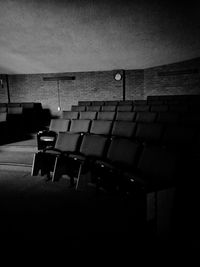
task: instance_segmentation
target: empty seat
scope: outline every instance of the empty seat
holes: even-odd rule
[[[133,106],[131,105],[121,105],[120,107],[120,104],[117,108],[117,111],[124,111],[131,112],[133,110]]]
[[[6,122],[7,118],[7,112],[1,112],[0,115],[0,122]]]
[[[137,173],[129,173],[129,179],[131,180],[129,186],[133,183],[133,190],[134,188],[134,184],[140,183],[146,190],[153,191],[157,190],[162,189],[176,185],[178,178],[180,174],[180,158],[179,154],[176,154],[159,146],[144,146],[138,162],[137,169]],[[130,190],[130,187],[126,189]],[[128,177],[128,172],[126,176]]]
[[[166,105],[152,105],[151,104],[150,111],[155,112],[167,112],[168,110],[168,106]]]
[[[180,121],[180,117],[179,113],[173,112],[161,112],[160,114],[159,112],[156,120],[159,123],[167,124],[170,123],[178,123]]]
[[[56,162],[56,158],[60,156],[63,153],[67,154],[68,153],[74,153],[77,151],[79,143],[80,138],[80,134],[79,133],[59,132],[55,145],[55,147],[49,147],[44,150],[45,151],[35,153],[34,156],[31,175],[38,175],[39,171],[41,171],[41,175],[45,175],[45,173],[48,177],[50,176],[50,172],[54,170],[54,166]]]
[[[48,146],[54,146],[59,132],[64,132],[68,131],[70,123],[70,120],[60,119],[51,119],[50,125],[48,130],[40,131],[38,132],[37,137],[37,142],[38,150],[40,150],[44,149]]]
[[[160,143],[163,131],[163,127],[161,124],[155,123],[138,123],[137,126],[135,137],[138,141],[145,143],[158,144]]]
[[[103,106],[104,105],[104,101],[92,101],[92,105],[95,106]]]
[[[111,131],[112,123],[112,121],[98,120],[93,120],[91,125],[90,132],[91,134],[106,135],[110,135]]]
[[[97,111],[95,112],[101,111],[101,106],[87,106],[86,109],[86,111]]]
[[[199,127],[200,129],[200,113],[198,112],[192,112],[190,113],[191,112],[185,114],[184,112],[180,117],[180,123],[184,125],[190,125],[195,127]]]
[[[71,184],[75,183],[74,182],[74,177],[77,177],[76,189],[78,189],[82,173],[85,173],[89,171],[96,160],[101,159],[103,158],[106,150],[106,145],[108,141],[107,137],[99,135],[87,134],[85,135],[84,135],[81,143],[80,148],[77,154],[74,153],[69,155],[69,156],[66,160],[69,167],[70,165],[70,170],[68,167],[68,174],[70,173],[71,180]],[[54,179],[58,179],[60,175],[58,167],[58,166],[62,164],[59,162],[55,168],[54,175]],[[62,163],[66,164],[66,162]]]
[[[92,103],[92,101],[78,101],[78,105],[81,106],[90,106]]]
[[[130,107],[133,103],[133,101],[131,100],[122,100],[124,101],[119,101],[118,104],[120,106],[129,105]]]
[[[78,119],[79,113],[80,112],[74,111],[62,111],[62,118],[65,119]]]
[[[170,104],[169,107],[169,111],[173,112],[177,112],[182,113],[187,112],[189,108],[187,107],[189,106],[185,105],[175,104],[177,105],[173,104],[174,105]]]
[[[103,112],[98,112],[97,117],[98,120],[114,120],[115,116],[115,112],[111,112],[101,111]]]
[[[116,111],[117,106],[115,105],[105,105],[103,106],[102,106],[101,110],[103,111],[107,111],[112,112]]]
[[[126,170],[134,170],[136,166],[139,154],[140,149],[140,145],[129,139],[125,138],[119,138],[115,137],[117,138],[112,138],[111,142],[109,146],[108,151],[104,160],[97,160],[95,166],[95,167],[92,171],[92,176],[93,182],[97,184],[97,188],[102,187],[108,190],[117,190],[118,186],[120,188],[123,183],[122,173]]]
[[[114,136],[130,138],[134,138],[133,137],[135,133],[136,128],[136,124],[135,122],[123,121],[115,121],[112,128],[112,132],[111,135]]]
[[[96,119],[97,113],[98,112],[92,111],[82,111],[84,112],[80,112],[79,115],[79,119],[87,119],[92,120]]]
[[[71,110],[71,111],[75,111],[79,112],[84,111],[86,110],[86,106],[78,106],[72,105]]]
[[[82,133],[86,133],[89,131],[90,125],[91,120],[90,122],[90,120],[82,119],[72,119],[71,121],[70,128],[70,132]]]
[[[134,107],[136,105],[147,105],[147,100],[134,100],[133,103]]]
[[[0,105],[0,113],[8,112],[7,111],[7,107],[5,106],[6,107],[2,106],[2,108]]]
[[[119,101],[112,100],[114,101],[104,101],[104,105],[109,106],[113,106],[111,105],[117,106]]]
[[[135,121],[138,122],[151,123],[155,122],[156,118],[156,116],[157,114],[153,112],[137,112]]]
[[[142,105],[134,105],[133,107],[133,111],[138,112],[138,111],[141,112],[145,112],[149,111],[150,107],[149,105],[144,105],[140,104]]]
[[[196,135],[197,131],[195,128],[191,127],[187,127],[179,125],[167,125],[164,130],[162,141],[162,143],[166,146],[173,148],[171,149],[176,149],[176,148],[184,150],[192,149],[195,144],[196,139]]]
[[[120,121],[134,121],[136,116],[136,113],[134,112],[118,112],[117,111],[115,120]]]
[[[7,103],[7,107],[20,107],[21,105],[21,103]]]
[[[23,113],[23,108],[19,106],[8,106],[8,107],[7,111],[8,115],[22,115]]]
[[[155,99],[154,100],[152,99],[147,101],[148,105],[153,105],[153,106],[157,105],[160,106],[164,104],[164,101],[163,100]]]

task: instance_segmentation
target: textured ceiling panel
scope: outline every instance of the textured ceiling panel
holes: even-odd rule
[[[99,1],[95,0],[31,0],[0,0],[0,73],[38,73],[102,70],[119,69],[138,69],[176,62],[200,56],[200,34],[199,9],[196,1],[190,1],[187,5],[177,1],[170,2],[162,1],[135,0],[130,1],[126,0],[103,0]]]

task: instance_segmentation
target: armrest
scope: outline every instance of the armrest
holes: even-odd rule
[[[82,162],[86,160],[86,157],[82,154],[76,154],[71,153],[69,154],[69,158],[70,158],[74,160],[76,160]]]

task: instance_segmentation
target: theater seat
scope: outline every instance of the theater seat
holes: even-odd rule
[[[84,112],[80,112],[79,115],[79,119],[87,119],[92,120],[96,119],[97,113],[98,112],[92,111],[82,111]]]
[[[56,141],[57,136],[59,132],[64,132],[68,131],[70,123],[70,120],[60,119],[52,119],[48,130],[40,131],[38,132],[37,137],[37,142],[38,150],[40,150],[44,149],[48,146],[54,146]]]
[[[107,111],[112,112],[116,111],[117,106],[115,105],[104,105],[106,106],[102,106],[101,110],[104,111],[106,111],[109,112]]]
[[[106,136],[110,135],[111,131],[112,123],[112,121],[104,120],[93,120],[91,125],[90,132],[91,134],[106,135]]]
[[[82,133],[87,133],[89,131],[90,125],[91,120],[90,122],[90,120],[76,119],[72,119],[71,122],[69,131],[72,132],[79,133],[84,134]]]
[[[115,120],[120,121],[134,121],[136,116],[136,113],[134,112],[118,112],[117,111]]]
[[[124,181],[129,181],[129,185],[127,185],[127,190],[131,190],[131,186],[134,192],[134,184],[140,184],[145,191],[155,191],[164,189],[172,186],[176,186],[179,181],[179,178],[181,178],[182,173],[180,168],[181,158],[179,153],[174,153],[160,146],[146,145],[148,146],[144,146],[137,165],[137,172],[124,172]]]
[[[146,143],[155,144],[159,144],[161,143],[161,139],[163,131],[163,127],[161,124],[155,123],[137,123],[137,127],[135,135],[136,140],[138,140],[139,142]]]
[[[103,112],[98,112],[97,116],[97,120],[114,120],[115,116],[115,112],[111,112],[107,111],[108,112],[104,111],[101,111]]]
[[[112,128],[112,132],[111,135],[113,136],[129,138],[133,138],[133,137],[135,133],[136,128],[136,124],[135,122],[123,121],[115,121]]]
[[[65,157],[68,153],[76,152],[78,148],[79,142],[81,136],[79,133],[59,132],[56,141],[55,146],[50,146],[46,148],[42,151],[40,151],[34,154],[34,156],[31,175],[34,176],[38,175],[39,171],[41,171],[41,175],[47,175],[49,179],[50,177],[50,172],[54,170],[54,168],[56,161],[58,157],[62,157],[62,154],[65,153]]]
[[[134,170],[136,166],[140,150],[140,145],[132,140],[125,138],[121,138],[115,137],[114,139],[113,137],[109,146],[108,151],[104,160],[97,160],[92,171],[92,180],[96,185],[98,190],[101,187],[108,191],[114,191],[121,190],[123,182],[122,177],[122,173],[126,170]]]
[[[120,105],[117,107],[117,111],[120,111],[118,112],[122,111],[125,112],[123,111],[129,112],[133,111],[133,106],[131,105]]]
[[[69,120],[74,119],[78,119],[79,113],[78,111],[67,111],[63,110],[62,113],[62,119],[66,119]]]
[[[63,165],[66,166],[66,171],[69,176],[70,176],[71,180],[71,184],[74,184],[74,178],[77,178],[76,185],[76,191],[79,187],[80,179],[85,179],[85,178],[81,176],[89,171],[96,160],[101,159],[104,157],[107,141],[108,143],[108,138],[104,136],[100,135],[85,134],[83,137],[80,147],[79,151],[77,153],[73,153],[69,154],[69,156],[65,158],[58,158],[55,167],[53,177],[54,181],[55,180],[59,179],[60,173],[60,169],[63,169]],[[83,182],[88,182],[86,181],[80,181]]]
[[[79,112],[84,111],[86,110],[86,106],[78,106],[72,105],[71,107],[71,111],[75,111]]]
[[[154,112],[150,112],[140,111],[142,112],[137,112],[137,113],[135,121],[138,122],[148,123],[152,123],[156,121],[156,116],[158,115]]]

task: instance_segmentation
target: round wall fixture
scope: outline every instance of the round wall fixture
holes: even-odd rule
[[[117,80],[118,81],[122,79],[122,75],[120,73],[116,73],[114,77],[116,81]]]

